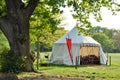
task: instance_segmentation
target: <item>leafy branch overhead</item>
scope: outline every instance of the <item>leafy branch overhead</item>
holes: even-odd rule
[[[76,13],[72,15],[74,16],[73,17],[77,19],[79,26],[82,27],[84,26],[84,28],[88,28],[92,27],[92,26],[89,20],[91,14],[93,14],[95,19],[98,21],[101,21],[102,19],[101,13],[101,9],[104,7],[106,7],[113,12],[114,15],[116,11],[118,11],[119,8],[120,10],[119,5],[119,4],[114,2],[114,0],[72,0],[74,1],[70,0],[68,3],[68,5],[72,6],[70,5],[72,5],[74,9],[72,10]],[[72,3],[74,4],[69,4]]]
[[[14,0],[16,1],[11,0],[7,0],[5,1],[1,0],[0,3],[1,4],[0,9],[0,16],[2,16],[6,14],[5,12],[7,12],[7,9],[11,9],[10,11],[11,13],[13,9],[14,10],[18,13],[15,15],[23,13],[24,17],[29,17],[32,13],[37,4],[39,5],[37,6],[42,8],[41,9],[39,12],[36,10],[34,10],[38,12],[36,13],[41,13],[41,11],[43,11],[47,9],[51,10],[49,12],[53,14],[57,13],[62,12],[60,9],[60,7],[65,7],[67,6],[72,8],[72,10],[70,10],[74,13],[73,16],[76,20],[77,18],[78,23],[80,27],[89,28],[92,26],[89,20],[90,15],[93,14],[95,18],[97,21],[101,21],[102,20],[101,13],[101,9],[102,7],[106,7],[113,12],[114,15],[116,11],[120,11],[120,7],[119,9],[120,4],[119,4],[113,0]],[[6,1],[7,8],[6,10],[5,3]],[[46,16],[50,14],[48,14],[44,13],[47,14],[44,16],[48,17]],[[11,6],[15,8],[10,8]],[[26,13],[27,11],[27,15]],[[11,14],[13,14],[12,12]],[[33,15],[35,15],[34,13]],[[7,5],[8,4],[10,5]]]

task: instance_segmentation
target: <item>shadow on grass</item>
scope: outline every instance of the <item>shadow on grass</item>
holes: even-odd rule
[[[93,64],[83,65],[70,65],[58,64],[48,64],[44,63],[46,64],[41,64],[41,67],[65,67],[63,68],[68,67],[66,68],[71,67],[69,68],[73,67],[71,68],[82,67],[88,67],[93,66],[91,67],[96,66],[104,66],[99,64],[97,65]],[[106,66],[106,65],[105,64],[105,66]]]

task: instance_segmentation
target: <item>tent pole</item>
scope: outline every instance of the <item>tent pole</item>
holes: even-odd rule
[[[76,62],[75,69],[77,69],[77,63],[78,59],[77,61],[77,55],[76,57]]]
[[[76,56],[76,60],[75,64],[76,62],[75,69],[77,69],[79,60],[79,56]]]

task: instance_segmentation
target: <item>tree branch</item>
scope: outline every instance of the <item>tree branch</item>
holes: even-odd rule
[[[17,11],[15,10],[20,9],[21,4],[23,4],[22,1],[23,0],[5,0],[8,11]]]
[[[0,18],[0,28],[2,31],[3,32],[5,33],[3,34],[7,34],[7,31],[5,29],[6,25],[5,27],[5,20],[2,16],[2,18]]]
[[[27,14],[26,13],[27,17],[30,17],[32,14],[34,10],[37,5],[39,0],[30,0],[28,4],[29,5],[27,5],[25,10]]]
[[[23,4],[22,0],[5,0],[7,8],[7,12],[8,14],[7,13],[8,17],[16,18],[20,17],[19,18],[24,16],[23,10],[24,6],[23,7],[24,2]],[[22,7],[22,8],[21,9],[21,7]],[[16,17],[17,16],[19,17]]]

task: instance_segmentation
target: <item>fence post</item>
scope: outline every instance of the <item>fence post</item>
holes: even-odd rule
[[[108,61],[109,57],[107,52],[107,60],[106,65],[108,65],[109,59]]]
[[[111,55],[109,58],[109,64],[111,67]]]

